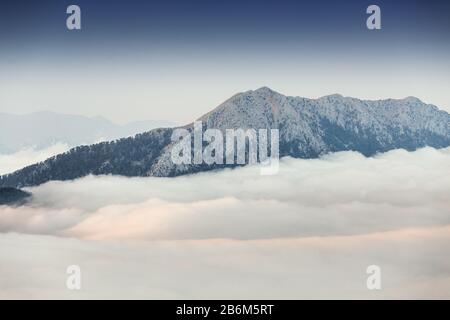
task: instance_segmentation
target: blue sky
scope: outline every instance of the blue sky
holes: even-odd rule
[[[446,1],[245,1],[47,1],[18,1],[2,2],[0,13],[0,107],[3,112],[23,113],[40,110],[50,110],[90,115],[103,115],[117,122],[144,119],[164,119],[182,122],[190,121],[211,109],[236,92],[268,86],[285,94],[314,97],[335,93],[371,99],[415,96],[450,111],[450,63],[449,58],[450,2]],[[70,4],[79,4],[82,12],[82,31],[68,31],[65,25],[66,7]],[[366,28],[366,9],[372,3],[381,7],[382,30],[371,31]]]

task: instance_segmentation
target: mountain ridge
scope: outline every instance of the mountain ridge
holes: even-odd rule
[[[197,119],[204,124],[204,129],[215,128],[223,131],[227,129],[280,129],[280,156],[290,156],[300,158],[315,158],[330,152],[353,150],[368,156],[398,148],[413,150],[426,146],[438,148],[450,146],[450,115],[433,105],[424,103],[419,98],[409,97],[402,99],[364,100],[335,94],[313,99],[283,95],[267,87],[261,87],[234,95],[209,112]],[[114,174],[128,176],[148,176],[169,177],[225,167],[227,165],[175,165],[171,160],[171,151],[174,144],[170,139],[174,128],[152,130],[129,138],[87,146],[77,147],[64,154],[53,157],[41,163],[30,166],[0,178],[0,186],[8,186],[19,187],[36,185],[51,180],[68,180],[91,174]],[[193,122],[183,127],[192,131]]]

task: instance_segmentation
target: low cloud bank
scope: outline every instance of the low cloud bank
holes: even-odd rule
[[[440,150],[426,148],[411,152],[395,150],[368,159],[356,152],[341,152],[310,160],[286,158],[281,160],[279,175],[261,177],[257,166],[226,170],[173,178],[130,178],[107,176],[91,176],[73,181],[48,183],[29,189],[33,194],[32,203],[23,207],[0,207],[0,283],[6,283],[5,297],[68,297],[71,293],[64,290],[65,264],[79,264],[89,277],[86,291],[78,293],[73,297],[212,298],[413,298],[421,297],[450,298],[450,196],[450,148]],[[384,274],[383,290],[379,292],[368,291],[365,286],[365,268],[371,264],[380,265]],[[20,276],[13,277],[9,270],[15,270]]]
[[[369,299],[387,299],[450,298],[450,264],[448,244],[450,240],[450,231],[448,227],[407,229],[367,235],[239,241],[233,240],[158,241],[139,244],[82,241],[74,239],[18,234],[0,234],[0,287],[0,298],[55,299],[121,298],[148,299]],[[66,267],[75,264],[80,266],[82,274],[82,288],[78,291],[67,290],[65,286],[67,276]],[[366,286],[366,267],[374,264],[381,268],[382,289],[370,291]]]
[[[68,182],[52,182],[30,189],[34,196],[30,206],[17,208],[3,207],[0,212],[0,231],[44,234],[101,240],[175,240],[221,238],[244,239],[260,239],[290,237],[345,235],[385,231],[406,227],[435,226],[450,224],[450,196],[450,148],[439,150],[427,148],[412,152],[396,150],[369,159],[355,152],[336,153],[320,159],[307,160],[287,158],[281,160],[279,174],[272,176],[260,176],[258,166],[212,172],[175,178],[131,178],[107,176],[91,176]]]

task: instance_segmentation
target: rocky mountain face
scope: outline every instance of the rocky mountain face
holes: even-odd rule
[[[354,150],[368,156],[398,148],[413,150],[426,146],[438,148],[450,146],[450,115],[435,106],[421,102],[418,98],[393,99],[370,101],[336,95],[331,95],[316,99],[286,96],[264,87],[257,90],[240,93],[232,97],[198,120],[203,122],[203,130],[214,128],[224,131],[228,129],[279,129],[280,137],[280,156],[290,156],[300,158],[314,158],[326,153],[339,151]],[[174,143],[171,139],[173,129],[156,129],[133,137],[110,142],[75,148],[66,153],[49,159],[0,178],[0,186],[30,186],[40,184],[50,180],[68,180],[91,174],[114,174],[128,176],[173,176],[219,168],[228,165],[175,165],[171,159],[171,153]],[[193,123],[184,127],[192,132]]]

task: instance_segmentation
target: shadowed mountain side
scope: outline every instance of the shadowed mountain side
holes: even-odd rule
[[[0,185],[15,186],[19,187],[37,185],[52,180],[70,180],[90,174],[98,175],[107,174],[130,176],[145,176],[162,150],[170,141],[172,129],[154,129],[154,130],[131,137],[109,142],[105,142],[89,146],[81,146],[73,148],[67,152],[48,159],[43,162],[26,167],[11,174],[2,176],[0,181]]]

